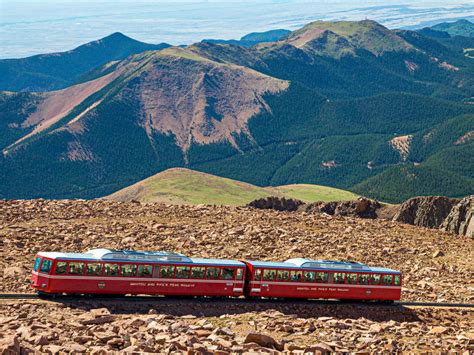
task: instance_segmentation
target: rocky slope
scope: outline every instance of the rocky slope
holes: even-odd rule
[[[184,206],[157,204],[120,203],[105,201],[0,201],[0,292],[29,292],[28,277],[34,254],[41,250],[83,251],[93,247],[173,250],[193,256],[283,260],[292,257],[308,256],[317,258],[348,259],[400,269],[405,276],[402,300],[473,303],[474,299],[472,286],[465,282],[474,276],[471,258],[474,248],[473,241],[467,237],[452,238],[451,234],[388,221],[303,213],[288,213],[237,207]],[[325,349],[335,351],[380,350],[472,350],[473,334],[470,325],[474,315],[471,310],[358,306],[281,302],[200,301],[159,299],[139,302],[90,300],[53,302],[37,301],[0,301],[0,348],[9,347],[15,351],[20,347],[45,352],[99,350],[156,351],[259,351],[311,349]]]

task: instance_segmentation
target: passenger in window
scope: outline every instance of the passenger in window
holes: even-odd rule
[[[243,273],[244,270],[240,268],[238,270],[237,268],[236,279],[237,280],[241,280],[243,279],[243,275],[244,271]]]
[[[94,276],[100,276],[102,272],[102,264],[98,263],[91,263],[87,264],[87,275]]]
[[[278,270],[277,275],[277,280],[280,281],[288,281],[289,275],[289,271],[285,270]]]
[[[232,280],[234,279],[234,275],[235,269],[231,268],[223,268],[222,271],[222,279],[228,280]]]
[[[385,285],[392,285],[392,275],[384,275],[382,278],[382,284]]]
[[[315,272],[305,272],[305,282],[314,282],[315,280]]]
[[[262,269],[256,269],[255,271],[254,280],[259,281],[261,280],[262,273]]]
[[[214,280],[219,279],[219,275],[220,269],[218,268],[213,268],[211,267],[206,269],[206,279],[210,279]]]
[[[174,266],[160,266],[160,270],[159,270],[161,279],[162,278],[173,278],[174,274]]]
[[[379,285],[380,283],[380,275],[376,274],[371,274],[370,277],[370,284],[373,285]]]
[[[70,262],[69,265],[69,274],[71,274],[82,275],[84,272],[85,265],[84,263],[74,262]]]
[[[50,270],[52,265],[52,261],[47,259],[43,259],[43,261],[41,265],[40,272],[45,273],[49,273]]]
[[[67,264],[67,262],[57,262],[56,266],[56,270],[55,272],[57,275],[66,274]]]
[[[136,265],[128,264],[123,264],[121,268],[122,272],[122,276],[128,277],[132,277],[135,276],[136,272]]]
[[[151,277],[153,273],[153,266],[151,265],[138,265],[138,276],[141,277]]]
[[[176,278],[179,278],[184,279],[189,278],[190,272],[190,267],[184,266],[177,266],[176,269]]]
[[[394,278],[394,285],[396,286],[400,286],[401,284],[401,277],[399,275],[395,275]]]
[[[346,281],[346,283],[351,284],[356,284],[357,282],[357,274],[353,273],[349,274],[347,274]]]
[[[323,283],[327,282],[328,277],[328,273],[326,272],[317,272],[316,275],[316,282],[319,283]]]
[[[345,281],[345,274],[343,273],[334,273],[334,283],[339,284],[343,284]]]
[[[117,264],[104,264],[104,276],[118,276],[119,274],[119,265]]]
[[[193,267],[191,270],[191,278],[196,279],[200,279],[204,278],[205,270],[205,268],[203,267]]]
[[[266,281],[270,281],[275,279],[275,272],[272,270],[264,270],[263,273],[263,280]]]
[[[360,274],[359,277],[359,281],[358,283],[362,285],[367,285],[369,282],[369,275],[367,274]]]

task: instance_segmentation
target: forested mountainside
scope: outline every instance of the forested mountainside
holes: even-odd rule
[[[0,59],[0,90],[13,91],[50,91],[64,88],[87,79],[90,71],[107,63],[113,67],[113,61],[122,60],[130,55],[140,53],[147,50],[157,50],[171,46],[165,43],[157,44],[149,44],[137,41],[117,32],[99,40],[88,43],[66,52],[43,54],[25,58],[15,59]]]
[[[296,183],[312,183],[342,188],[387,201],[398,202],[414,195],[437,194],[460,197],[474,192],[474,97],[474,58],[469,55],[474,39],[467,37],[435,36],[407,30],[390,30],[373,21],[366,20],[358,22],[314,22],[273,42],[262,42],[250,47],[204,42],[182,48],[176,47],[142,52],[113,63],[106,63],[88,71],[87,79],[58,91],[46,92],[4,92],[0,94],[0,147],[3,153],[0,159],[0,198],[64,197],[92,198],[106,195],[171,167],[186,167],[262,186]]]

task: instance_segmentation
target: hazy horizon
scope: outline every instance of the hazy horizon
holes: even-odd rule
[[[390,0],[384,1],[359,1],[349,0],[329,1],[281,0],[232,2],[221,0],[170,1],[162,0],[149,0],[133,1],[129,0],[73,1],[48,0],[39,2],[31,0],[0,0],[0,58],[18,58],[39,54],[70,50],[80,45],[106,36],[114,32],[121,32],[135,39],[150,43],[166,42],[175,45],[192,43],[211,38],[228,39],[237,39],[250,32],[263,31],[274,29],[285,29],[294,30],[309,22],[317,20],[358,20],[369,18],[377,21],[390,28],[407,28],[420,27],[444,21],[453,21],[461,18],[474,19],[474,4],[447,0],[442,1],[408,0],[403,2]]]

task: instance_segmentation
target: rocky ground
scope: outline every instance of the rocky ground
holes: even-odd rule
[[[124,203],[101,201],[0,201],[0,293],[29,292],[28,279],[34,254],[41,250],[85,251],[90,248],[105,247],[134,249],[173,250],[192,256],[282,260],[292,257],[306,257],[356,260],[372,265],[401,269],[405,276],[402,300],[418,301],[474,303],[474,267],[472,261],[474,241],[470,238],[394,222],[299,212],[282,212],[244,208]],[[101,349],[156,352],[175,351],[213,352],[278,351],[331,350],[335,351],[416,350],[474,350],[474,334],[471,329],[474,318],[473,309],[445,309],[387,306],[357,306],[353,305],[276,302],[206,301],[161,299],[155,302],[77,301],[3,301],[0,305],[0,345],[15,350],[21,348],[45,352],[97,350]]]

